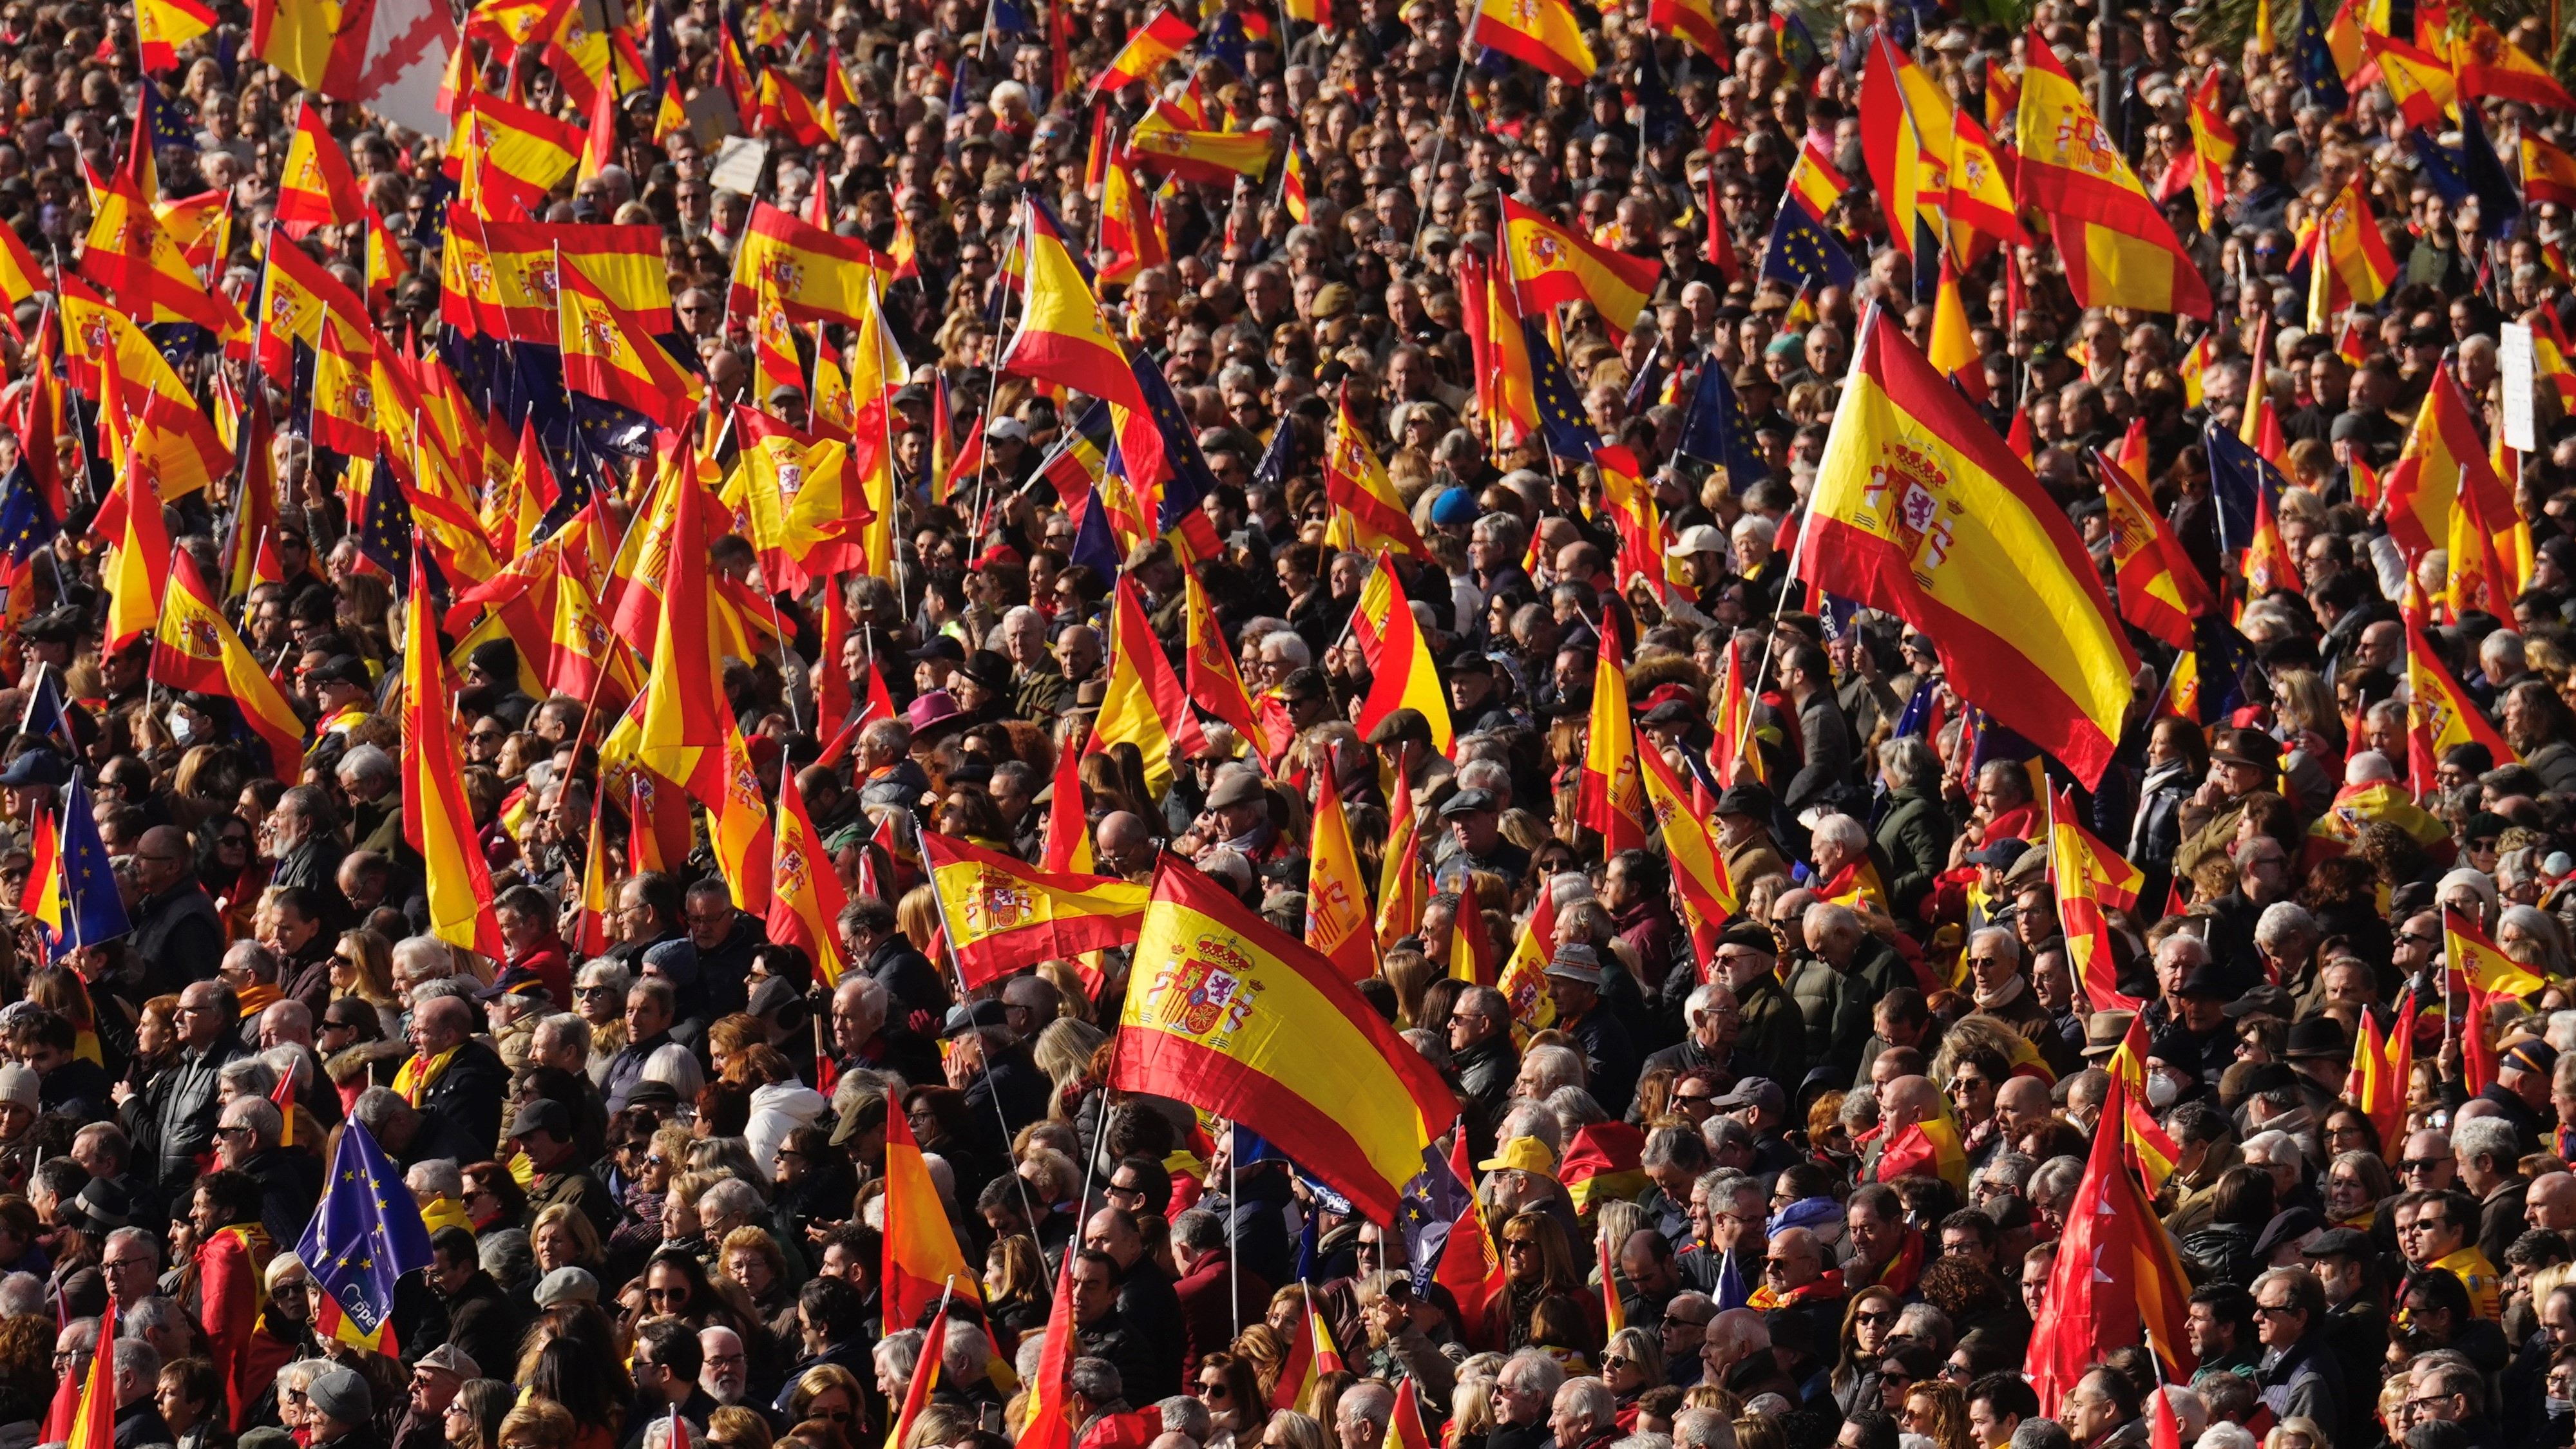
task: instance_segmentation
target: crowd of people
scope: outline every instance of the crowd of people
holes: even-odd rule
[[[1196,40],[1124,71],[1162,12],[1135,1],[484,3],[449,86],[615,136],[527,219],[659,229],[679,365],[712,403],[699,448],[725,632],[720,686],[759,790],[790,785],[845,896],[831,941],[775,940],[781,919],[729,878],[710,820],[657,840],[633,778],[604,769],[620,712],[465,606],[440,616],[458,652],[449,719],[503,951],[434,930],[423,800],[407,796],[402,573],[351,464],[316,418],[313,351],[283,365],[141,307],[174,376],[245,451],[234,471],[161,500],[173,555],[186,555],[304,730],[288,761],[239,701],[160,678],[128,532],[97,526],[142,409],[102,415],[97,343],[65,327],[111,178],[145,173],[208,287],[253,313],[292,247],[364,300],[384,355],[440,360],[483,391],[481,522],[507,564],[520,523],[509,441],[562,420],[494,370],[442,286],[458,145],[304,87],[262,37],[294,6],[18,0],[0,8],[0,212],[38,273],[1,290],[5,492],[52,448],[68,511],[49,539],[14,538],[0,623],[0,1442],[102,1449],[75,1422],[95,1360],[114,1397],[114,1449],[2498,1449],[2576,1443],[2576,437],[2556,340],[2576,306],[2561,250],[2576,174],[2561,177],[2520,136],[2546,145],[2576,116],[2462,85],[2428,129],[2382,39],[2440,59],[2457,17],[2431,0],[2345,7],[1718,3],[1700,44],[1665,0],[1566,10],[1596,63],[1587,81],[1476,44],[1532,5],[1213,0]],[[2093,459],[2124,440],[2179,553],[2242,654],[2198,647],[2204,708],[2177,704],[2177,650],[2132,629],[2144,666],[2116,754],[2089,789],[1949,686],[1943,648],[1907,620],[1842,606],[1796,559],[1803,513],[1865,323],[1933,345],[1931,272],[1890,244],[1860,104],[1871,48],[1892,40],[2000,149],[2041,46],[2106,108],[2097,143],[2157,189],[2213,317],[2083,307],[2045,236],[1962,250],[1954,288],[1983,408],[2062,507],[2109,585],[2120,532]],[[1309,889],[1319,790],[1337,795],[1379,963],[1354,989],[1455,1091],[1437,1150],[1467,1164],[1501,1286],[1463,1312],[1448,1270],[1193,1103],[1110,1090],[1131,952],[1038,961],[965,989],[920,831],[1036,863],[1071,820],[1095,872],[1131,882],[1182,860],[1301,940],[1325,905]],[[905,268],[884,285],[887,556],[806,581],[772,578],[730,406],[828,430],[822,385],[857,344],[841,323],[792,330],[794,378],[733,282],[757,217],[804,217]],[[2189,1299],[2043,1398],[2025,1368],[2101,1136],[2144,1119],[2175,1154],[2145,1172]],[[1136,474],[1083,395],[1014,370],[1024,243],[1040,211],[1097,269],[1116,345],[1152,361],[1178,409],[1163,433],[1206,484],[1193,519],[1112,505]],[[1659,265],[1641,312],[1570,304],[1528,330],[1570,393],[1550,426],[1510,432],[1497,415],[1484,269],[1507,199],[1634,261]],[[298,1245],[347,1122],[405,1175],[433,1260],[401,1280],[383,1338],[354,1334]],[[2426,400],[2455,384],[2529,549],[2514,587],[2449,588],[2445,543],[2391,529],[2395,493],[2429,453]],[[1732,915],[1703,920],[1656,829],[1605,841],[1583,780],[1614,644],[1629,721],[1699,802]],[[933,1363],[884,1295],[888,1134],[916,1141],[977,1283],[952,1285]],[[658,472],[587,425],[547,436],[545,468],[622,530]],[[1114,139],[1180,111],[1271,149],[1254,175],[1165,177]],[[2139,873],[2098,937],[2060,910],[2056,811],[2068,810]],[[2397,270],[2321,317],[2319,218],[2356,187]],[[298,126],[317,116],[358,182],[362,222],[280,220]],[[1113,678],[1143,651],[1188,683],[1164,741],[1095,738]],[[1367,613],[1373,572],[1391,570],[1438,690],[1370,709],[1385,620]],[[1771,254],[1802,157],[1831,162],[1817,223],[1857,267],[1849,286]],[[2286,485],[2266,495],[2265,539],[2232,525],[2212,468],[2215,431],[2263,443]],[[1362,543],[1349,443],[1380,461],[1417,548]],[[128,929],[102,940],[67,842],[85,809]],[[2531,991],[2464,996],[2463,939],[2491,939]],[[615,37],[606,105],[566,82],[583,26]],[[2544,75],[2564,39],[2548,15],[2497,16]],[[1040,1384],[1056,1293],[1070,1295],[1061,1383]],[[2495,182],[2461,179],[2480,143],[2517,159]],[[2507,407],[2536,413],[2537,446],[2503,450]],[[2459,744],[2424,692],[2484,715]],[[1211,692],[1230,662],[1255,728]]]

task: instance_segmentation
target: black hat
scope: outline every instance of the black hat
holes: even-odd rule
[[[2330,1017],[2319,1015],[2295,1022],[2288,1031],[2285,1055],[2291,1061],[2314,1059],[2345,1060],[2351,1055],[2340,1024]]]
[[[1698,715],[1689,705],[1679,700],[1666,700],[1646,712],[1640,719],[1640,723],[1647,726],[1689,726],[1697,721]]]
[[[1730,945],[1774,956],[1778,953],[1778,942],[1766,928],[1757,923],[1746,920],[1728,928],[1717,938],[1716,947],[1722,948]]]
[[[525,966],[505,967],[492,982],[475,993],[478,1000],[489,1001],[516,994],[526,994],[550,998],[538,974]]]
[[[2221,972],[2212,965],[2202,965],[2193,968],[2185,978],[2177,994],[2184,997],[2204,997],[2224,1000],[2231,999],[2238,994],[2230,988]]]
[[[492,680],[506,685],[515,684],[518,675],[519,655],[515,643],[506,639],[487,639],[468,653],[468,664]]]
[[[2260,1263],[2269,1261],[2274,1251],[2285,1242],[2292,1242],[2324,1227],[2323,1220],[2315,1210],[2304,1206],[2296,1206],[2278,1213],[2263,1229],[2254,1248],[2252,1261]]]
[[[2249,1096],[2295,1088],[2302,1081],[2296,1071],[2284,1062],[2273,1061],[2257,1064],[2244,1074],[2239,1085],[2243,1096]]]
[[[961,667],[963,673],[971,680],[983,688],[996,694],[1007,693],[1011,686],[1012,667],[1009,660],[1000,653],[989,650],[977,650],[966,658]]]
[[[62,605],[35,615],[20,625],[19,633],[24,641],[36,643],[68,643],[78,639],[85,626],[84,612],[76,606]]]
[[[1490,676],[1494,671],[1493,660],[1481,649],[1470,645],[1455,651],[1444,663],[1446,671],[1451,674],[1463,673],[1476,673]]]
[[[506,1136],[516,1138],[542,1132],[561,1140],[569,1140],[573,1135],[569,1114],[563,1103],[550,1098],[536,1098],[523,1105],[509,1125]]]
[[[2353,1228],[2329,1228],[2310,1242],[2303,1251],[2308,1259],[2339,1257],[2368,1262],[2376,1253],[2367,1235]]]
[[[1007,1007],[1000,999],[988,999],[972,1003],[951,1006],[939,1034],[942,1038],[951,1038],[972,1030],[1004,1026],[1007,1021]]]
[[[917,661],[942,659],[955,663],[963,663],[967,655],[959,640],[945,634],[935,634],[925,642],[921,648],[909,652],[908,657]]]
[[[340,683],[364,690],[372,688],[373,680],[364,661],[353,655],[336,654],[306,672],[307,681],[317,686],[325,684]],[[515,679],[515,663],[512,664],[512,673],[506,678]]]
[[[66,1217],[78,1217],[77,1227],[94,1234],[128,1226],[131,1221],[133,1206],[130,1194],[115,1179],[93,1178],[80,1192],[66,1213]]]
[[[1727,788],[1720,796],[1714,808],[1715,814],[1751,816],[1766,821],[1771,819],[1776,809],[1776,799],[1766,787],[1756,784],[1739,784]]]
[[[2279,766],[2280,743],[2262,730],[2240,728],[2219,731],[2211,757],[2219,762],[2247,766],[2266,771],[2276,770]]]

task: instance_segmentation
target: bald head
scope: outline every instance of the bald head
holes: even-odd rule
[[[1929,1078],[1917,1075],[1898,1078],[1888,1084],[1883,1095],[1887,1117],[1886,1127],[1890,1136],[1938,1114],[1941,1100],[1940,1090]]]
[[[2557,1232],[2576,1230],[2576,1175],[2562,1171],[2543,1174],[2531,1182],[2526,1196],[2526,1219],[2531,1228]]]

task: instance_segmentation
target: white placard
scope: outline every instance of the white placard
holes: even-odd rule
[[[2534,392],[2536,361],[2533,330],[2524,323],[2503,323],[2501,330],[2500,356],[2503,410],[2503,434],[2506,445],[2525,455],[2537,450]]]

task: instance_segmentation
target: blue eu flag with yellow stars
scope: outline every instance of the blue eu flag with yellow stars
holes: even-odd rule
[[[1190,420],[1183,412],[1159,366],[1148,353],[1138,349],[1131,357],[1131,368],[1150,417],[1160,435],[1168,473],[1162,489],[1156,522],[1159,533],[1180,535],[1179,541],[1197,559],[1221,557],[1222,545],[1202,508],[1203,499],[1216,491],[1217,484],[1201,450]]]
[[[0,474],[0,548],[13,563],[24,564],[60,534],[62,520],[56,517],[22,456],[5,474]]]
[[[1525,316],[1521,323],[1531,368],[1533,396],[1546,449],[1556,457],[1580,462],[1589,460],[1602,441],[1585,414],[1582,397],[1567,374],[1542,319]]]
[[[91,799],[76,770],[64,787],[59,852],[62,892],[63,928],[51,943],[51,958],[56,962],[75,948],[97,944],[130,932],[131,926],[119,893],[110,857],[93,816]]]
[[[1848,254],[1794,196],[1784,196],[1759,269],[1763,279],[1782,281],[1802,289],[1812,286],[1851,287],[1858,274]]]
[[[1714,358],[1705,361],[1685,413],[1679,445],[1679,452],[1726,470],[1730,488],[1739,493],[1753,482],[1768,477],[1771,471],[1740,400],[1720,363]]]
[[[353,1119],[344,1126],[321,1201],[297,1245],[297,1252],[327,1293],[315,1327],[319,1333],[367,1351],[398,1357],[399,1349],[391,1324],[397,1280],[405,1273],[432,1266],[430,1237],[399,1167],[389,1160],[362,1125]]]
[[[398,480],[383,458],[379,456],[368,480],[358,539],[362,555],[384,569],[387,575],[398,580],[408,575],[413,527],[412,512]]]

